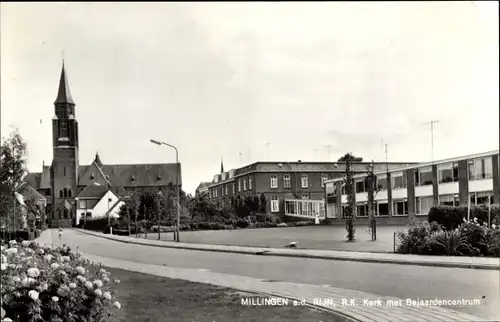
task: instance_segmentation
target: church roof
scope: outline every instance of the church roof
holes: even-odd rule
[[[109,181],[112,186],[129,187],[145,187],[166,186],[170,184],[175,185],[176,181],[177,164],[174,163],[170,164],[140,164],[118,165],[102,165],[99,169],[104,175],[107,181]],[[94,161],[92,165],[79,167],[79,186],[85,185],[86,186],[94,181],[90,177],[93,173],[88,173],[89,168],[96,166]],[[182,178],[179,174],[179,185],[182,185]],[[94,173],[94,177],[98,174]],[[181,167],[179,164],[179,171]]]
[[[58,94],[54,104],[65,103],[74,104],[71,94],[64,66],[64,63],[63,63],[60,80],[59,85]]]
[[[86,187],[80,194],[78,194],[77,198],[87,199],[88,198],[93,198],[100,199],[109,191],[109,187],[107,185],[91,184]]]
[[[24,180],[26,182],[32,187],[35,189],[49,189],[51,188],[50,179],[50,166],[43,166],[43,168],[42,172],[32,172],[28,174]]]

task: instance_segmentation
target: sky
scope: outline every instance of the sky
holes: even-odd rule
[[[487,2],[287,2],[128,3],[1,3],[1,133],[4,137],[17,128],[28,144],[29,171],[38,171],[52,160],[51,125],[63,57],[79,124],[80,164],[90,164],[97,150],[104,164],[155,163],[175,162],[175,153],[171,148],[150,144],[152,138],[178,146],[185,191],[193,192],[201,181],[210,181],[220,170],[221,157],[226,170],[257,161],[333,161],[349,151],[368,160],[386,161],[385,144],[388,161],[414,162],[435,160],[499,149],[499,76],[498,1]],[[434,127],[434,149],[431,148],[431,120],[439,121]]]

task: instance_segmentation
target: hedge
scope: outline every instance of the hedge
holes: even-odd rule
[[[434,222],[434,221],[441,225],[448,230],[453,230],[463,223],[463,219],[467,219],[468,206],[435,206],[430,209],[428,216],[428,223]],[[470,219],[478,218],[477,219],[479,223],[488,222],[488,207],[483,205],[478,206],[471,206],[470,211]],[[500,207],[497,205],[491,205],[490,223],[498,225],[498,221],[500,220]]]

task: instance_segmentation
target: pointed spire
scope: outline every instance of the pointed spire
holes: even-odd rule
[[[224,173],[223,159],[221,157],[221,174]]]
[[[64,65],[64,59],[63,62],[60,80],[59,85],[58,94],[56,100],[53,104],[63,103],[74,104],[71,94],[68,81],[67,78]]]
[[[102,165],[103,165],[101,160],[100,159],[98,152],[96,152],[96,154],[94,162],[100,167],[102,167]]]

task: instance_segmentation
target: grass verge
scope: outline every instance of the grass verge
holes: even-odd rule
[[[117,299],[121,302],[122,307],[112,321],[117,322],[133,321],[142,322],[161,322],[166,321],[185,322],[253,322],[267,321],[272,322],[348,322],[349,320],[342,316],[307,307],[295,306],[290,301],[288,306],[245,306],[241,304],[241,297],[256,297],[256,295],[237,291],[212,285],[162,277],[112,268],[104,268],[111,273],[112,279],[119,279],[121,283],[115,286]]]

